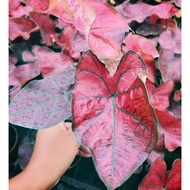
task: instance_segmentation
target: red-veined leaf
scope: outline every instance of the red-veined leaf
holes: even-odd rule
[[[160,56],[158,60],[157,64],[162,76],[162,79],[164,82],[168,80],[173,80],[173,82],[180,82],[181,80],[181,56],[179,55],[176,57],[173,51],[166,49],[161,49],[160,54]]]
[[[167,30],[162,33],[159,37],[158,41],[163,49],[168,49],[174,52],[174,53],[181,54],[181,30],[180,28],[176,28],[173,30]]]
[[[48,9],[50,0],[26,0],[26,1],[29,5],[35,9],[35,11],[40,12],[38,13],[43,13],[44,12]]]
[[[9,122],[20,126],[29,128],[38,129],[46,128],[51,127],[58,123],[59,123],[71,117],[71,95],[72,91],[71,87],[75,81],[75,69],[67,70],[63,72],[45,79],[38,81],[33,81],[26,85],[15,97],[11,103],[9,109]]]
[[[169,172],[167,176],[166,173],[166,164],[163,158],[162,157],[158,157],[153,164],[150,169],[148,174],[145,177],[141,183],[138,189],[139,190],[161,190],[165,189],[170,190],[181,190],[181,161],[180,159],[176,159],[173,163],[172,168]]]
[[[161,110],[155,109],[156,115],[161,126],[164,132],[164,139],[165,147],[170,151],[174,151],[177,147],[181,146],[181,120],[175,118],[171,111],[170,112],[165,110]]]
[[[158,157],[151,167],[148,173],[144,178],[141,183],[138,189],[139,190],[162,190],[166,183],[166,164],[163,158],[162,157]]]
[[[87,146],[91,152],[98,172],[100,177],[107,187],[109,189],[114,189],[120,185],[131,176],[134,171],[140,166],[154,146],[156,142],[156,121],[153,109],[148,102],[146,91],[144,84],[137,75],[142,72],[146,71],[145,66],[140,56],[132,51],[128,51],[122,58],[117,70],[113,76],[109,75],[109,73],[95,55],[90,52],[87,52],[83,54],[77,68],[75,90],[73,94],[72,106],[73,118],[74,132],[80,144]]]
[[[156,108],[160,110],[165,110],[168,106],[169,108],[169,96],[173,89],[174,85],[173,81],[169,80],[157,87],[155,87],[155,86],[151,81],[147,80],[146,81],[146,86],[148,90],[149,100],[151,105]]]
[[[57,36],[55,32],[55,24],[49,17],[49,16],[44,14],[35,12],[31,12],[30,15],[31,19],[39,26],[40,32],[45,44],[48,46],[52,45],[53,43],[53,39],[56,38],[57,38]]]
[[[173,163],[172,168],[169,173],[167,177],[166,188],[166,189],[170,190],[168,189],[175,190],[181,190],[181,161],[180,159],[176,159]]]
[[[129,50],[133,50],[138,53],[140,54],[144,61],[147,67],[148,72],[148,76],[147,76],[153,83],[155,80],[155,75],[154,77],[155,69],[155,65],[154,58],[159,56],[158,52],[151,41],[148,39],[144,37],[138,35],[134,35],[130,33],[126,36],[125,41],[125,46],[122,47],[122,51],[125,52]]]
[[[114,8],[105,3],[97,2],[93,1],[89,1],[89,3],[92,7],[96,13],[96,17],[91,27],[89,37],[89,46],[93,53],[97,55],[98,57],[103,58],[115,58],[119,57],[121,50],[120,45],[122,42],[124,35],[124,33],[130,29],[127,23],[123,17],[123,16],[118,13]]]
[[[11,41],[12,39],[12,41],[18,37],[21,36],[26,40],[30,37],[30,33],[34,31],[38,30],[38,28],[34,22],[28,19],[23,17],[24,18],[9,18],[9,37]]]

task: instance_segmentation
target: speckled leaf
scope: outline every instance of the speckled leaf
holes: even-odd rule
[[[71,116],[71,98],[72,88],[71,88],[74,83],[75,79],[75,69],[67,70],[63,72],[48,78],[38,81],[32,81],[20,91],[10,104],[9,121],[14,124],[28,128],[39,129],[51,127],[58,123],[67,119]]]
[[[72,107],[74,133],[80,144],[88,147],[91,152],[97,170],[100,177],[109,190],[115,189],[131,176],[147,157],[149,153],[153,148],[156,142],[156,121],[154,112],[148,101],[147,94],[144,84],[137,75],[142,72],[146,72],[146,68],[140,56],[132,51],[128,51],[122,58],[117,70],[113,76],[111,76],[102,63],[98,60],[96,56],[89,51],[83,54],[78,66],[76,76],[76,83],[75,90],[73,94]]]

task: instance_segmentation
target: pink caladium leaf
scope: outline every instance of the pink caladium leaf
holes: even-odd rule
[[[162,33],[159,37],[158,41],[163,49],[168,49],[174,52],[174,53],[181,54],[181,30],[180,28],[176,28],[173,30],[167,30]],[[166,42],[167,40],[167,44]]]
[[[169,98],[170,94],[173,90],[174,86],[174,84],[172,80],[169,80],[157,87],[155,87],[155,86],[150,80],[146,80],[146,86],[148,90],[148,93],[150,104],[154,107],[160,110],[165,110],[168,106],[169,108]]]
[[[72,58],[76,59],[76,60],[80,58],[80,54],[79,52],[75,52],[73,48],[73,39],[76,32],[77,31],[76,28],[70,25],[70,26],[65,27],[63,32],[65,33],[63,33],[65,40],[65,49]]]
[[[92,8],[85,1],[81,0],[50,0],[50,3],[48,11],[49,14],[52,14],[67,23],[72,24],[76,27],[76,29],[80,31],[80,32],[84,32],[86,38],[88,38],[88,36],[91,25],[95,18],[95,14]]]
[[[9,37],[11,41],[12,39],[12,41],[18,37],[21,36],[26,40],[29,39],[30,35],[30,33],[38,30],[38,28],[34,22],[26,18],[22,17],[23,18],[9,18]]]
[[[73,42],[72,45],[73,50],[77,52],[80,52],[89,50],[89,47],[88,42],[86,38],[84,33],[77,31],[74,36]]]
[[[48,9],[50,0],[26,0],[27,5],[28,4],[35,9],[36,12],[42,13],[46,11]]]
[[[176,159],[173,163],[172,168],[169,172],[170,173],[166,174],[166,164],[163,158],[162,157],[158,157],[153,164],[150,169],[149,172],[142,181],[138,189],[141,190],[161,190],[165,189],[170,190],[168,189],[175,190],[180,190],[181,188],[181,161],[180,159]]]
[[[120,57],[119,56],[121,51],[120,45],[123,41],[124,33],[130,29],[130,28],[125,20],[122,15],[109,5],[105,3],[97,2],[93,1],[89,1],[90,4],[94,10],[96,14],[96,17],[91,27],[89,37],[89,46],[93,53],[95,54],[100,58],[107,58],[107,59]]]
[[[65,70],[72,69],[74,68],[74,64],[73,66],[74,61],[67,55],[61,53],[49,52],[39,52],[38,54],[40,65],[41,71],[44,78],[48,77],[49,76],[53,76],[51,75],[57,74]]]
[[[35,10],[30,6],[28,5],[22,6],[24,5],[20,4],[19,7],[11,12],[11,16],[15,18],[24,17],[30,16],[29,15],[29,13]]]
[[[158,57],[159,56],[158,51],[157,51],[155,46],[153,45],[152,41],[144,37],[138,35],[134,35],[131,33],[130,33],[126,36],[125,41],[125,46],[122,47],[122,51],[125,52],[129,50],[134,50],[134,51],[139,53],[143,59],[147,67],[148,71],[148,75],[147,77],[153,82],[155,81],[155,77],[154,75],[155,71],[155,67],[154,58]]]
[[[44,14],[35,12],[31,12],[30,14],[30,18],[37,24],[40,30],[40,32],[45,44],[48,46],[49,46],[53,44],[53,39],[56,38],[57,38],[58,34],[56,36],[55,29],[55,23],[51,20],[49,16]]]
[[[20,3],[20,0],[11,0],[13,1],[9,1],[9,15],[11,15],[11,12],[15,10],[15,9],[19,7]]]
[[[181,80],[181,57],[180,55],[176,56],[175,55],[173,51],[166,49],[161,49],[160,52],[160,56],[158,60],[157,65],[161,73],[162,77],[162,79],[164,82],[168,80],[173,80],[173,82],[180,82]]]
[[[22,65],[15,67],[12,71],[9,76],[9,85],[11,88],[9,94],[11,99],[18,93],[23,85],[30,80],[40,74],[40,72],[39,63],[35,62],[36,63],[31,63]]]
[[[23,127],[35,129],[41,129],[51,127],[58,123],[59,123],[71,117],[71,94],[73,90],[72,87],[75,81],[75,69],[70,69],[56,75],[37,81],[33,81],[27,84],[15,97],[11,103],[9,109],[9,122]]]
[[[131,33],[130,33],[126,36],[125,41],[126,49],[129,50],[133,50],[140,53],[141,54],[146,54],[150,55],[154,58],[158,57],[159,55],[157,50],[156,47],[154,47],[153,43],[148,39],[144,37],[137,35],[135,35]]]
[[[163,130],[164,134],[164,139],[165,147],[170,151],[174,151],[176,148],[181,146],[181,120],[175,118],[175,116],[170,111],[162,110],[155,109],[156,115],[158,119],[160,126]]]
[[[172,16],[180,14],[180,10],[178,10],[175,6],[170,3],[166,2],[163,2],[157,5],[153,6],[146,3],[140,2],[134,4],[128,3],[123,3],[123,11],[128,23],[133,22],[131,21],[136,21],[140,23],[141,23],[148,17],[152,15],[156,15],[160,18],[167,19],[171,18]]]
[[[153,109],[149,103],[146,90],[144,84],[138,76],[142,72],[146,72],[146,68],[141,57],[133,51],[128,51],[122,58],[117,70],[113,76],[110,75],[103,64],[99,61],[95,55],[88,51],[82,55],[81,59],[78,65],[76,76],[76,83],[75,90],[73,94],[72,107],[74,133],[80,144],[88,147],[91,152],[96,167],[100,177],[107,187],[108,189],[112,190],[120,185],[132,175],[137,168],[141,165],[155,145],[157,138],[157,134],[156,127],[157,123]]]
[[[176,159],[173,163],[172,168],[169,172],[167,178],[166,187],[165,185],[166,189],[178,190],[181,190],[181,161],[180,159]]]

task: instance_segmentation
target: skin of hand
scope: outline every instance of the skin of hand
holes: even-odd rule
[[[63,174],[69,167],[73,161],[77,153],[78,154],[87,157],[91,156],[87,148],[80,146],[73,135],[71,127],[71,123],[59,123],[53,127],[46,129],[40,130],[37,132],[36,141],[32,155],[30,160],[26,168],[20,173],[16,176],[9,180],[9,190],[46,190],[50,189],[57,184],[60,178]]]

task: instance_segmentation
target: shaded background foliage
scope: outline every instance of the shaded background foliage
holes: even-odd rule
[[[113,57],[114,61],[109,62],[109,55],[100,52],[100,47],[94,47],[94,38],[87,40],[87,34],[93,35],[93,29],[100,20],[94,20],[93,12],[84,10],[91,23],[95,23],[91,30],[87,28],[83,31],[83,25],[76,24],[74,19],[67,17],[67,13],[62,14],[55,12],[53,3],[51,9],[47,9],[49,1],[31,0],[21,1],[19,0],[9,1],[9,97],[11,101],[19,91],[31,81],[45,78],[51,76],[77,64],[81,54],[81,52],[90,48],[105,64],[110,73],[113,74],[118,64],[118,60]],[[170,1],[130,0],[107,1],[103,0],[100,2],[106,2],[117,10],[123,17],[115,16],[119,22],[118,27],[113,25],[113,30],[117,31],[116,34],[109,31],[106,37],[99,33],[98,41],[105,49],[104,36],[114,48],[113,53],[120,56],[125,52],[131,49],[139,53],[145,61],[149,72],[147,77],[146,86],[148,90],[149,96],[154,97],[150,100],[158,116],[170,111],[169,116],[173,122],[171,125],[181,119],[181,14],[181,0],[176,0]],[[9,123],[9,172],[10,178],[19,173],[26,165],[30,157],[35,140],[36,130],[26,129]],[[104,185],[97,174],[93,164],[92,158],[84,158],[77,156],[71,167],[64,175],[54,189],[97,189],[102,190],[106,189]],[[116,189],[125,189],[130,188],[130,190],[137,189],[141,181],[148,172],[151,165],[158,155],[163,155],[167,166],[167,170],[170,170],[175,159],[181,158],[181,149],[179,140],[175,141],[177,134],[174,134],[173,138],[176,144],[172,145],[168,138],[169,129],[164,129],[165,122],[160,119],[160,123],[165,132],[160,132],[157,147],[152,153],[149,162],[145,161],[142,166],[142,170],[137,174],[133,174],[122,186]],[[118,32],[119,25],[125,26]],[[65,15],[69,21],[63,20]],[[96,5],[90,4],[96,10]],[[113,43],[112,38],[117,39]],[[151,41],[153,45],[147,45]],[[108,21],[113,20],[112,16]],[[16,129],[17,137],[14,129]],[[165,92],[166,88],[169,91]]]

